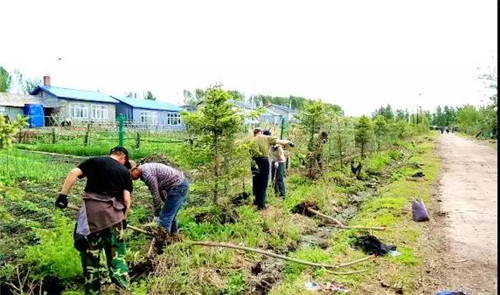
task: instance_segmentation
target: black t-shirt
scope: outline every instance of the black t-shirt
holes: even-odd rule
[[[77,166],[82,171],[82,175],[79,178],[87,177],[87,181],[85,189],[85,192],[89,192],[101,194],[107,194],[115,197],[122,202],[123,198],[123,189],[132,192],[133,188],[132,182],[129,171],[126,167],[114,159],[108,156],[104,157],[97,157],[88,159]]]

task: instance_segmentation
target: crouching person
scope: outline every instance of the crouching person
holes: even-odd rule
[[[177,216],[179,210],[181,206],[185,201],[189,190],[189,183],[183,172],[169,166],[159,163],[147,163],[139,165],[133,162],[130,173],[133,180],[141,179],[148,186],[153,198],[153,207],[155,220],[159,222],[162,238],[169,236],[178,238],[177,233],[178,233]]]
[[[86,160],[70,171],[66,178],[55,205],[64,210],[68,205],[67,195],[77,179],[87,178],[83,196],[84,203],[80,209],[74,235],[75,239],[75,247],[80,253],[85,281],[85,294],[100,294],[100,254],[104,251],[111,279],[119,289],[129,289],[129,282],[128,269],[125,261],[126,247],[123,237],[123,231],[126,226],[126,217],[130,209],[131,201],[132,183],[129,172],[130,165],[127,150],[121,146],[111,149],[109,157],[94,157]]]

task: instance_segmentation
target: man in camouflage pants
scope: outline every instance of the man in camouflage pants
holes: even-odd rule
[[[62,209],[66,208],[68,204],[67,195],[76,180],[87,176],[87,181],[83,197],[84,203],[79,211],[77,223],[74,234],[75,238],[75,247],[80,253],[85,281],[85,294],[100,294],[101,277],[100,264],[100,254],[104,251],[111,280],[120,289],[129,289],[129,281],[128,270],[125,260],[126,247],[123,237],[123,231],[126,227],[126,217],[130,209],[131,202],[132,182],[129,172],[130,166],[127,149],[121,147],[116,147],[111,150],[109,157],[97,157],[86,160],[71,171],[67,176],[60,194],[56,201],[56,206]]]

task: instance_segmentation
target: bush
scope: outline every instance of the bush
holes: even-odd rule
[[[56,277],[62,280],[69,280],[81,276],[82,270],[80,260],[78,253],[73,247],[73,239],[72,235],[73,229],[66,219],[60,216],[55,216],[55,221],[56,227],[49,230],[43,229],[39,229],[40,240],[39,244],[26,249],[23,262],[30,266],[32,276],[35,278],[52,277]]]

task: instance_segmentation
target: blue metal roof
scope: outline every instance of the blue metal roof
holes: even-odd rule
[[[98,91],[90,91],[80,90],[65,88],[50,86],[38,86],[29,94],[33,95],[37,95],[41,91],[45,91],[59,98],[64,98],[77,100],[90,101],[100,102],[107,103],[118,103],[118,101],[114,99],[110,96]]]
[[[173,111],[177,111],[177,112],[181,110],[178,106],[165,102],[156,101],[150,100],[139,99],[126,97],[118,97],[114,96],[112,97],[119,101],[131,106],[135,108],[149,109],[156,110]]]

